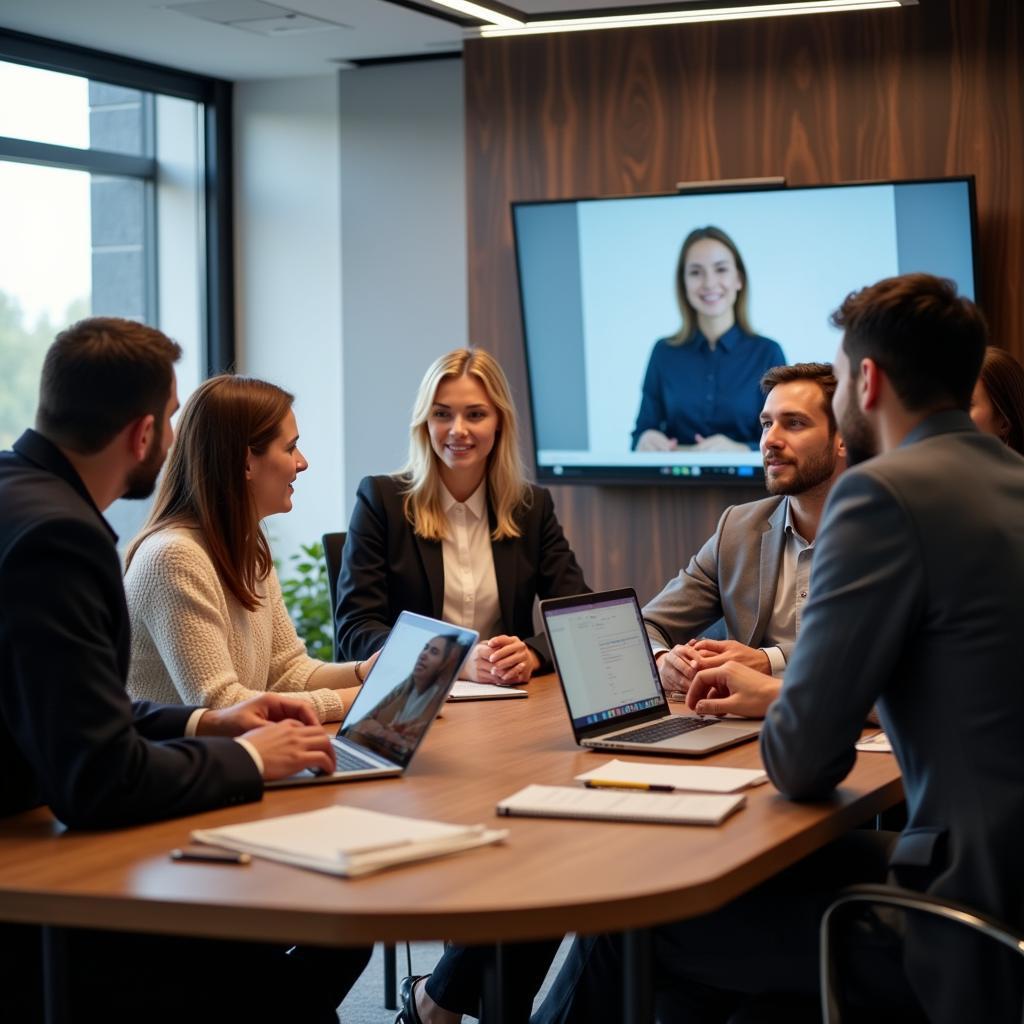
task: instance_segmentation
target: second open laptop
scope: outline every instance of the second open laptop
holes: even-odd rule
[[[335,772],[319,774],[307,770],[286,778],[267,783],[268,788],[326,783],[400,775],[406,769],[448,695],[478,639],[478,632],[409,612],[402,612],[332,742],[336,760]]]
[[[700,756],[757,737],[763,724],[759,721],[710,718],[670,713],[634,590],[626,589],[542,601],[540,606],[558,678],[561,685],[577,742],[582,746],[602,750],[685,756]]]

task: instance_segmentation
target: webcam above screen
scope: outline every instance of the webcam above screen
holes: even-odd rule
[[[755,484],[764,480],[759,446],[762,373],[778,363],[832,362],[841,336],[828,319],[848,294],[888,276],[922,271],[953,279],[962,295],[976,295],[974,178],[959,178],[787,188],[729,183],[683,194],[513,203],[513,218],[538,479],[549,482],[612,483]]]

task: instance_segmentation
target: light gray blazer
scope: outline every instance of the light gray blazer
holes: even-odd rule
[[[760,647],[772,614],[785,545],[788,497],[772,496],[758,501],[728,507],[723,513],[715,533],[677,576],[643,608],[643,614],[649,638],[670,647],[700,636],[719,620],[723,618],[728,637],[752,647]],[[779,646],[788,661],[793,644],[784,644]]]

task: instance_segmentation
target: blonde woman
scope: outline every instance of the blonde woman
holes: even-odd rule
[[[534,599],[570,595],[589,589],[558,522],[549,491],[526,482],[519,453],[516,417],[506,377],[493,356],[478,348],[454,350],[434,362],[426,372],[417,395],[412,416],[408,462],[400,474],[363,478],[350,522],[339,584],[338,623],[340,651],[345,658],[364,658],[379,648],[402,610],[410,610],[478,630],[482,639],[463,672],[474,680],[508,685],[526,682],[533,673],[551,670],[550,656],[545,637],[533,634]]]
[[[226,707],[267,690],[288,693],[311,702],[321,722],[342,719],[348,701],[345,689],[358,686],[365,674],[364,666],[329,664],[308,657],[284,605],[268,542],[259,525],[265,516],[291,511],[294,483],[308,465],[300,450],[292,395],[270,383],[246,377],[223,375],[206,380],[185,403],[161,485],[146,525],[128,549],[125,585],[132,628],[131,661],[127,687],[134,699],[212,707]]]

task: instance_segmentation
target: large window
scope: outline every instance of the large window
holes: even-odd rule
[[[233,356],[228,165],[229,86],[222,83],[0,31],[0,261],[0,447],[7,447],[33,419],[43,352],[59,328],[86,315],[127,316],[159,327],[181,344],[185,354],[178,368],[179,392],[184,398],[206,374],[229,366]],[[118,502],[108,516],[124,540],[135,532],[146,510],[138,503]]]

